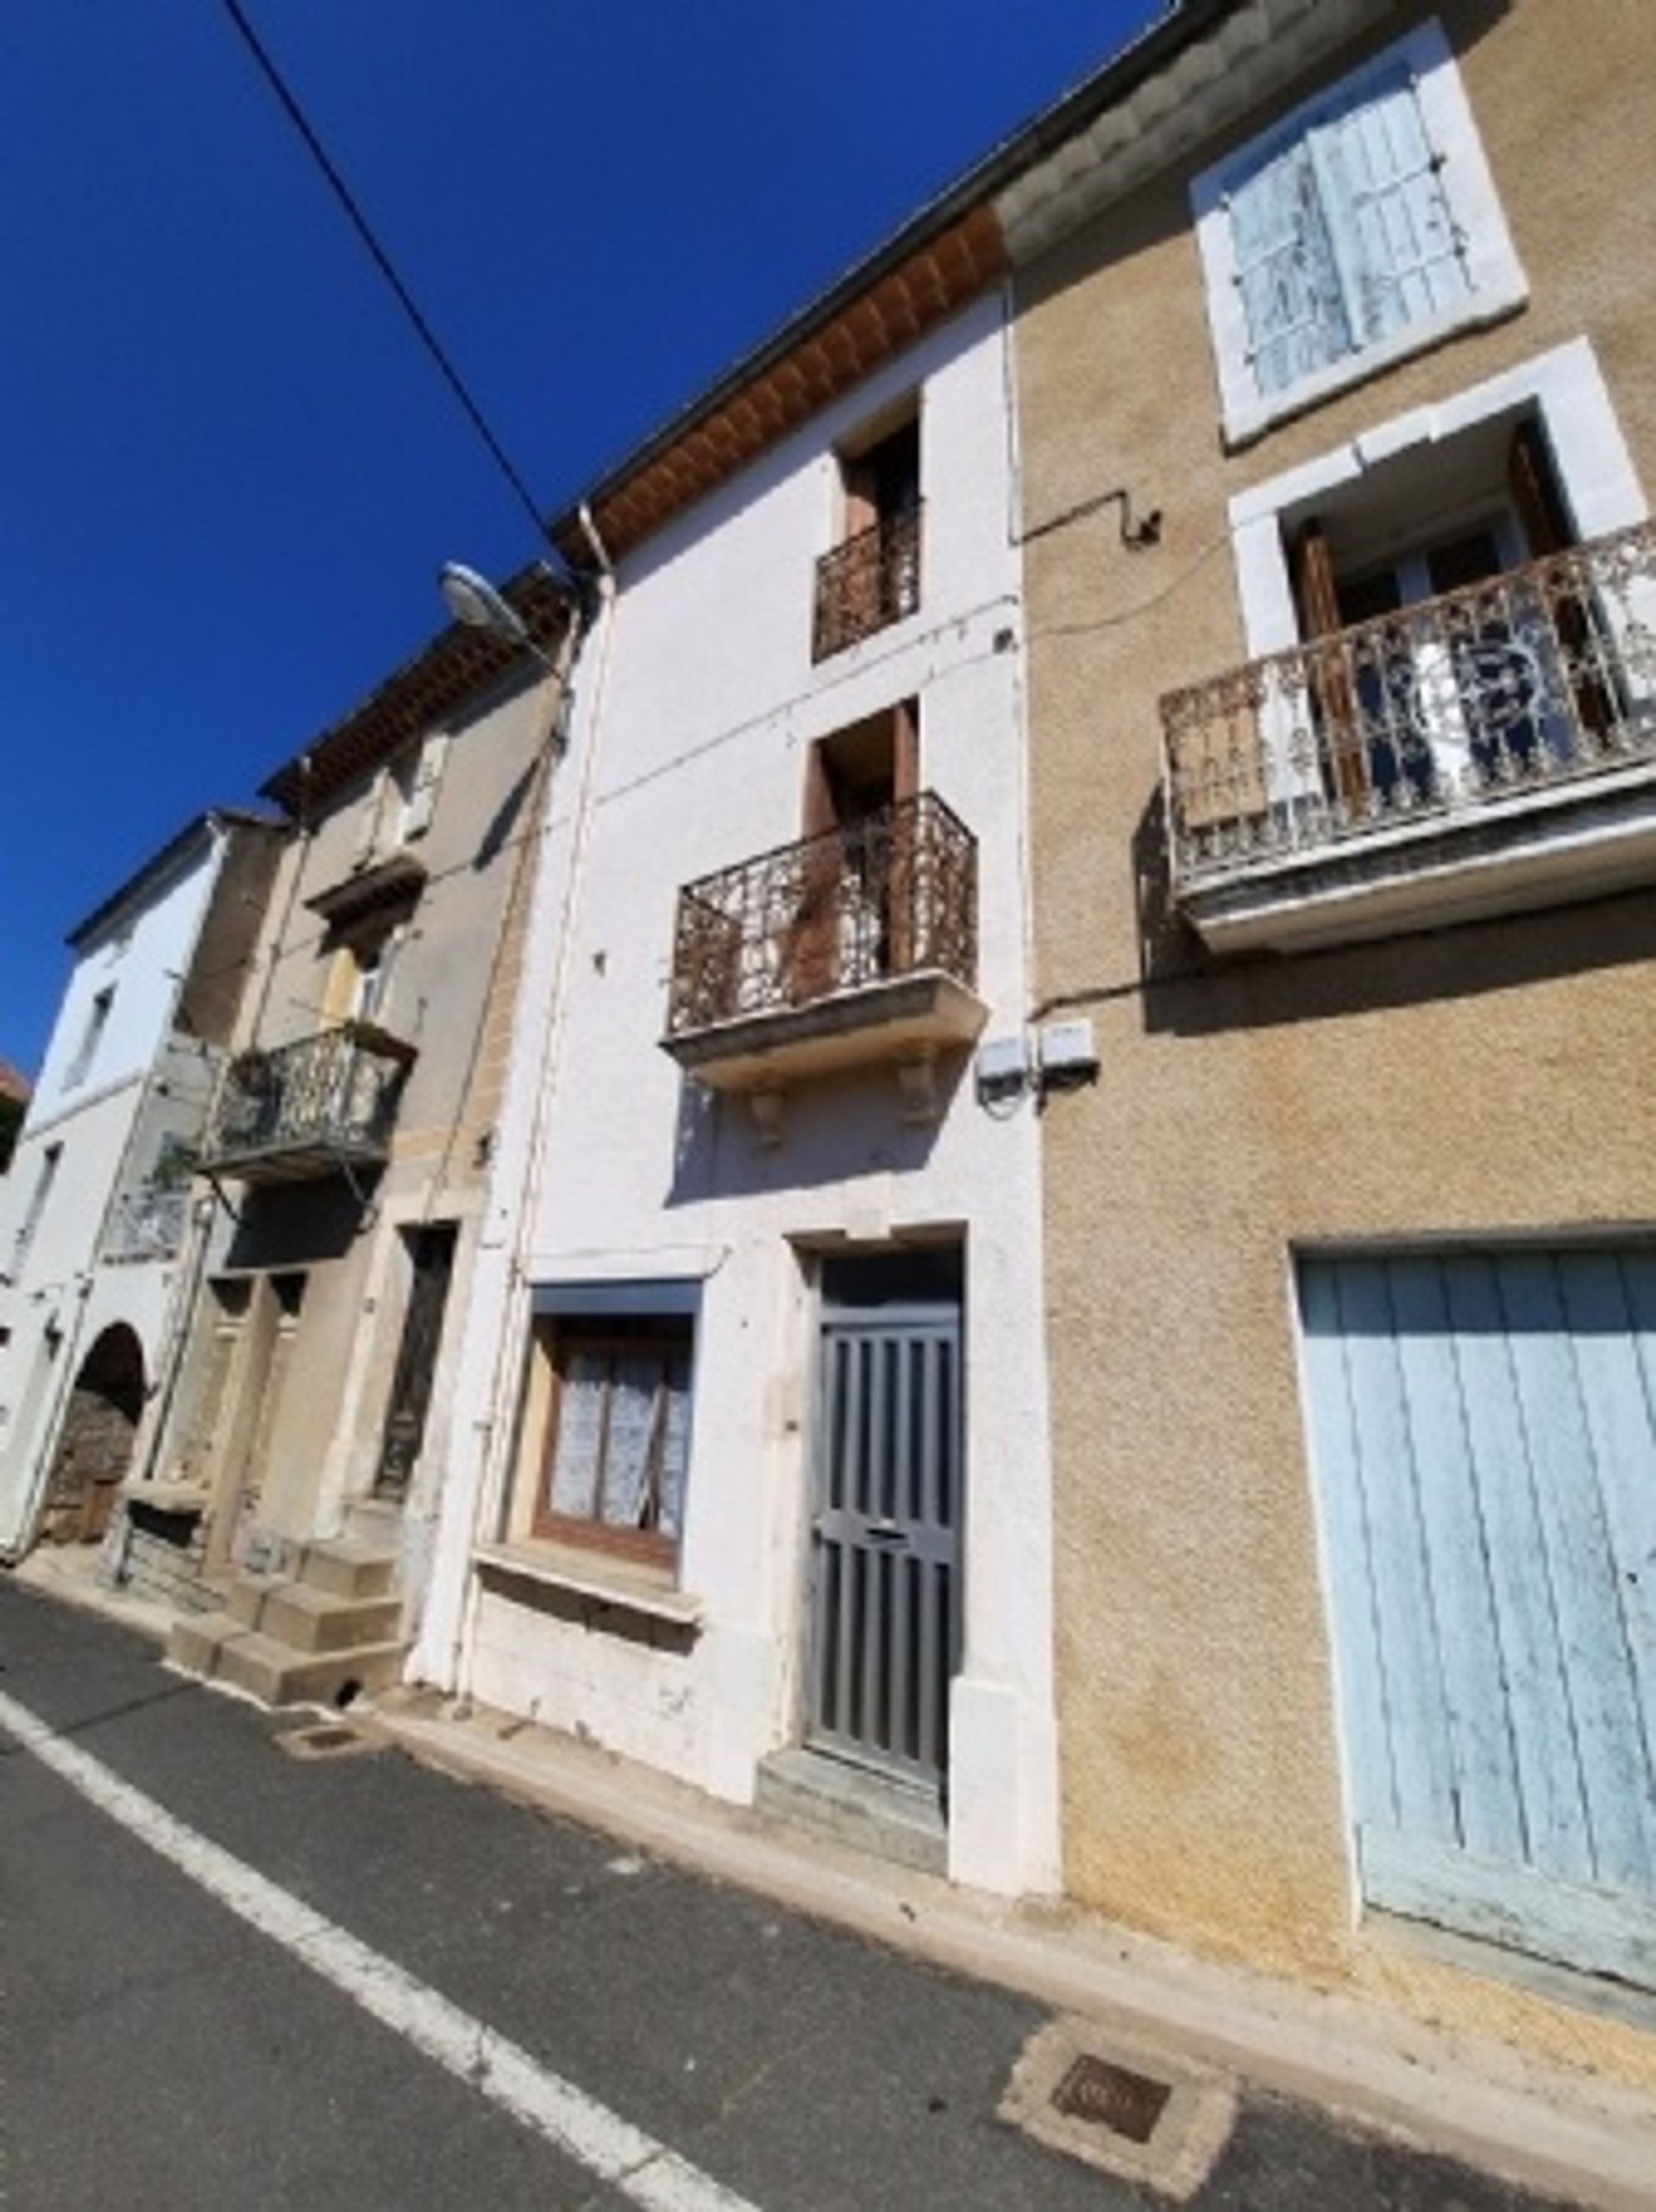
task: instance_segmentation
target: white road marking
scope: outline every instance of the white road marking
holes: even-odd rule
[[[0,1693],[0,1725],[62,1779],[253,1927],[276,1942],[407,2041],[648,2212],[756,2212],[756,2209],[578,2088],[545,2068],[526,2052],[179,1819],[81,1749],[66,1742],[29,1710]]]

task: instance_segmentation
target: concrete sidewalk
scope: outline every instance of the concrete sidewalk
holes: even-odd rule
[[[1525,2187],[1618,2212],[1656,2212],[1656,2107],[1622,2084],[1527,2058],[1507,2045],[1452,2034],[1347,1995],[1323,1994],[1203,1961],[1057,1903],[1002,1903],[800,1832],[758,1813],[726,1807],[669,1779],[530,1723],[401,1689],[352,1708],[351,1720],[450,1774],[486,1784],[670,1861],[967,1975],[1017,1990],[1057,2011],[1086,2016],[1123,2041],[1200,2061],[1262,2089],[1307,2102]],[[16,1571],[19,1581],[164,1639],[165,1618],[92,1582],[81,1565],[38,1554]]]

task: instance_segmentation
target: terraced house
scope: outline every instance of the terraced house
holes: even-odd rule
[[[524,637],[518,644],[455,624],[269,779],[263,792],[293,824],[230,1057],[199,1145],[199,1174],[217,1201],[217,1229],[141,1500],[166,1509],[187,1545],[201,1609],[175,1629],[173,1657],[269,1699],[340,1696],[395,1676],[418,1603],[457,1333],[476,1253],[537,838],[558,749],[558,657],[570,632],[568,595],[537,567],[507,588]]]
[[[763,1800],[998,1890],[1051,1887],[1057,1876],[1037,1127],[979,1092],[973,1052],[1021,1018],[1030,994],[1021,636],[1006,323],[995,226],[970,192],[926,215],[553,522],[565,556],[603,578],[551,825],[494,1202],[518,1226],[470,1310],[438,1557],[416,1669],[489,1705],[570,1730],[736,1801]]]
[[[1015,271],[1041,1012],[1095,1023],[1098,1085],[1044,1117],[1065,1884],[1107,1913],[1205,1948],[1653,2075],[1649,2040],[1589,2014],[1656,1986],[1656,544],[1645,489],[1656,462],[1650,56],[1637,10],[1502,0],[1274,3],[1185,8],[1118,66],[1115,91],[997,199]]]
[[[73,964],[0,1205],[0,1554],[15,1560],[38,1541],[95,1549],[119,1526],[122,1484],[140,1463],[160,1394],[172,1370],[208,1224],[191,1195],[191,1170],[232,1033],[285,830],[279,819],[216,808],[192,820],[70,931]]]
[[[542,654],[449,632],[265,787],[293,826],[199,1163],[218,1209],[193,1320],[139,1466],[217,1612],[178,1632],[179,1656],[267,1696],[336,1695],[400,1675],[991,1891],[1054,1893],[1181,1945],[1656,2085],[1656,276],[1647,41],[1630,5],[1489,0],[1184,0],[721,379],[549,524],[574,582],[530,570],[507,593]]]

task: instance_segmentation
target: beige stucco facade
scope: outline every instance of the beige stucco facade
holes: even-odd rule
[[[272,786],[297,814],[243,1006],[226,1085],[259,1084],[263,1064],[281,1071],[283,1115],[347,1127],[367,1112],[365,1081],[392,1084],[392,1107],[367,1158],[306,1142],[295,1166],[285,1126],[254,1146],[244,1170],[235,1135],[210,1140],[207,1162],[226,1201],[205,1260],[188,1345],[154,1456],[154,1474],[178,1495],[205,1498],[201,1549],[210,1577],[241,1568],[279,1571],[304,1541],[352,1528],[398,1554],[405,1609],[417,1610],[436,1512],[436,1471],[447,1449],[452,1315],[464,1310],[484,1209],[490,1153],[511,1041],[533,869],[555,761],[555,683],[543,669],[524,665],[471,682],[435,664],[441,645],[398,676],[318,749],[319,770],[285,770]],[[317,1078],[293,1060],[354,1021],[392,1042],[392,1060],[371,1042]],[[440,1279],[417,1360],[404,1354],[405,1332],[422,1265]],[[392,1415],[405,1424],[394,1462]]]
[[[1039,1010],[1089,1016],[1102,1065],[1097,1085],[1051,1100],[1044,1120],[1064,1870],[1068,1890],[1111,1916],[1212,1952],[1320,1983],[1364,1984],[1420,2010],[1656,2078],[1656,2048],[1632,2028],[1552,2002],[1517,1982],[1445,1964],[1396,1926],[1358,1920],[1344,1801],[1328,1614],[1297,1354],[1295,1253],[1645,1229],[1656,1220],[1656,892],[1636,889],[1522,914],[1431,931],[1429,914],[1371,942],[1295,954],[1216,958],[1170,909],[1159,826],[1160,696],[1249,658],[1232,502],[1396,420],[1587,341],[1637,480],[1656,483],[1656,267],[1647,245],[1656,164],[1648,124],[1649,28],[1634,0],[1598,0],[1567,14],[1545,0],[1455,0],[1439,9],[1527,287],[1527,300],[1227,449],[1190,185],[1310,91],[1426,20],[1427,9],[1392,8],[1351,45],[1019,268],[1014,278],[1027,597]],[[1130,549],[1112,506],[1056,528],[1053,519],[1118,485],[1163,518],[1158,544]]]

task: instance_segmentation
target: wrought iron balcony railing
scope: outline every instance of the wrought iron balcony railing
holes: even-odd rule
[[[147,1184],[121,1195],[112,1207],[104,1241],[103,1257],[117,1264],[162,1260],[174,1257],[182,1246],[189,1210],[188,1185]]]
[[[387,1158],[401,1086],[415,1056],[413,1048],[369,1024],[348,1023],[280,1046],[242,1053],[230,1063],[219,1090],[201,1149],[201,1166],[253,1180],[278,1180],[327,1173],[343,1165],[375,1165]]]
[[[823,556],[817,562],[812,654],[818,663],[915,612],[919,603],[921,531],[921,507],[918,504],[880,520]]]
[[[745,1017],[799,1009],[841,993],[925,971],[941,972],[969,990],[975,986],[976,962],[976,850],[975,839],[939,797],[924,792],[852,824],[775,850],[687,886],[679,894],[668,1022],[669,1040]]]
[[[1569,796],[1618,770],[1656,759],[1656,526],[1647,523],[1255,662],[1164,698],[1164,792],[1176,895],[1240,880],[1283,860],[1343,853],[1404,825],[1439,826],[1496,815],[1502,801],[1531,795]]]

